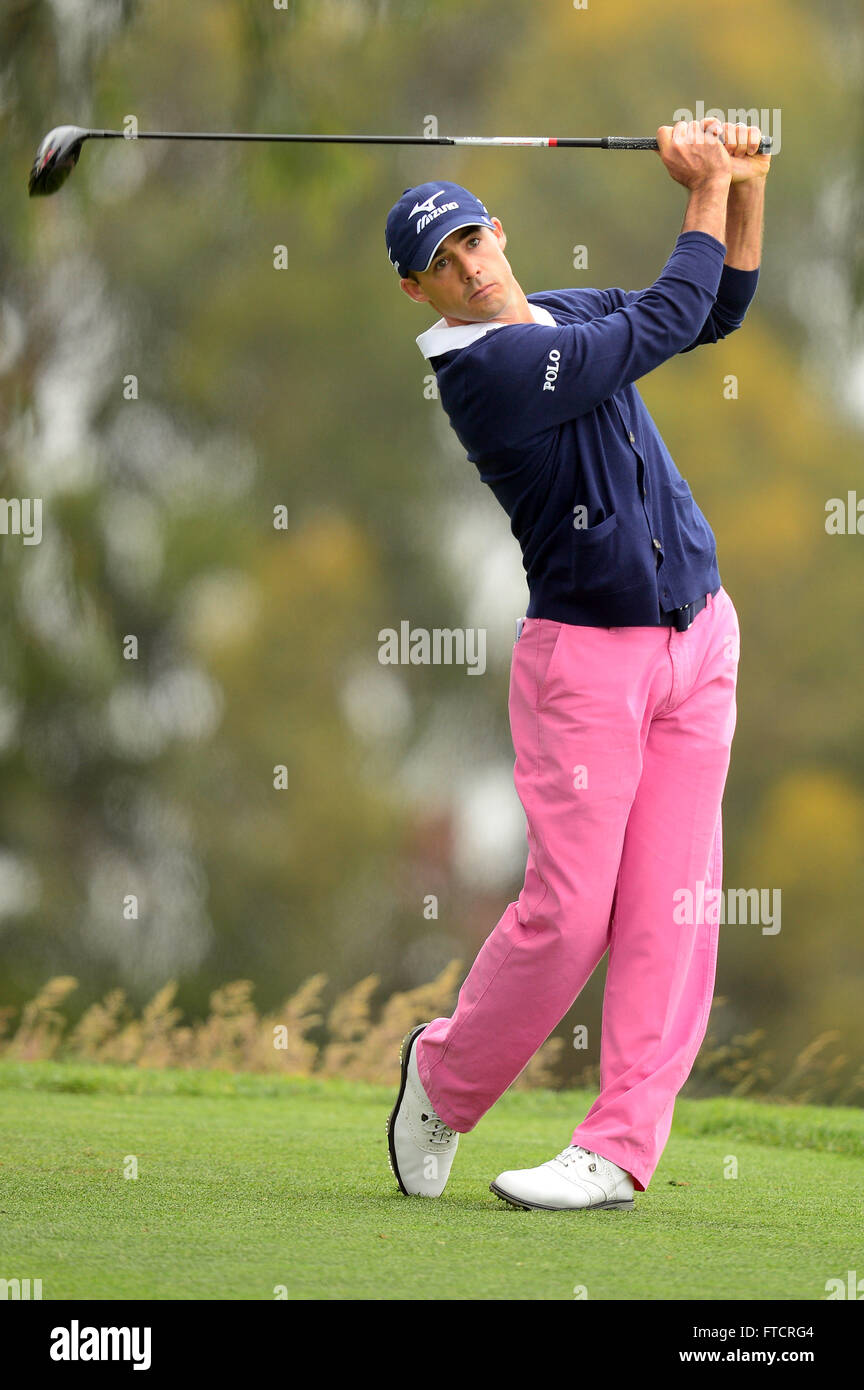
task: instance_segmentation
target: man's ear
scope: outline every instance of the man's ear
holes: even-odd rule
[[[400,286],[405,293],[416,303],[429,303],[428,297],[418,283],[410,278],[402,278],[400,281]]]
[[[492,221],[495,227],[500,246],[502,251],[505,249],[507,241],[506,233],[504,231],[503,226],[499,219],[493,216]]]

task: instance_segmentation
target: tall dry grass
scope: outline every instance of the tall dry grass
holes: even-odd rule
[[[78,983],[67,975],[49,979],[33,1000],[19,1009],[0,1007],[0,1057],[20,1061],[49,1059],[137,1065],[143,1067],[206,1068],[339,1078],[392,1085],[401,1041],[411,1026],[451,1014],[462,975],[461,962],[453,959],[434,980],[374,1004],[380,981],[376,974],[364,978],[325,1007],[326,975],[314,974],[274,1012],[259,1015],[252,1000],[253,986],[249,980],[235,980],[212,992],[208,1017],[187,1023],[174,1003],[178,983],[167,981],[136,1018],[122,989],[113,989],[70,1027],[61,1007]],[[780,1068],[760,1029],[721,1041],[710,1028],[684,1091],[688,1095],[756,1096],[799,1103],[864,1105],[864,1065],[842,1052],[838,1031],[831,1029],[811,1041],[786,1068]],[[565,1065],[566,1044],[559,1038],[548,1039],[513,1084],[518,1088],[576,1086],[598,1090],[601,1075],[595,1062],[575,1071]],[[712,1012],[712,1028],[722,1021],[723,998],[716,998]]]

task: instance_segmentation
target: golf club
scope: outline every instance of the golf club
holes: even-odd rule
[[[84,128],[67,124],[51,130],[40,143],[29,177],[29,196],[44,196],[56,192],[66,180],[78,161],[83,143],[88,139],[137,139],[317,143],[344,143],[361,144],[555,148],[570,147],[627,150],[658,150],[655,137],[475,137],[471,136],[449,137],[356,135],[181,132],[139,132],[133,136],[124,131]],[[763,137],[758,153],[771,153],[771,137]]]

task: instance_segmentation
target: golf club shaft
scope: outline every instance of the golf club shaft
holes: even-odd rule
[[[655,137],[474,137],[357,135],[250,133],[228,132],[139,132],[132,136],[123,131],[94,129],[87,132],[86,138],[156,139],[261,142],[323,143],[497,147],[570,147],[630,150],[658,150],[658,144]],[[771,137],[762,137],[758,153],[771,153]]]

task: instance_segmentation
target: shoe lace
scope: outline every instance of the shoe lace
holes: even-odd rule
[[[421,1121],[428,1139],[434,1143],[448,1143],[457,1132],[447,1126],[435,1113],[421,1114]]]
[[[557,1160],[566,1166],[572,1163],[582,1162],[586,1156],[591,1156],[591,1152],[581,1146],[572,1146],[568,1146],[557,1155]]]

